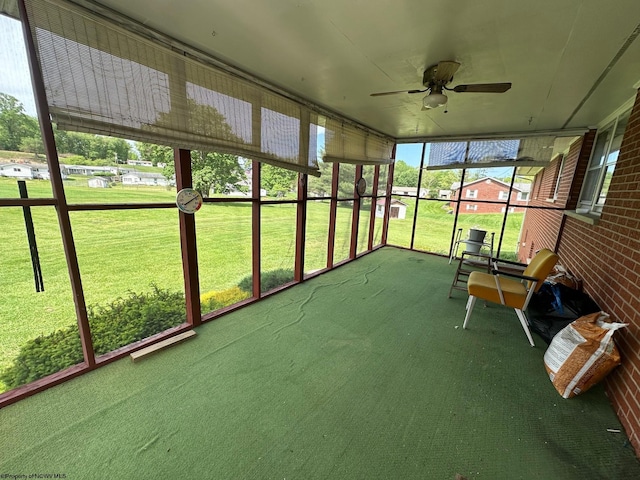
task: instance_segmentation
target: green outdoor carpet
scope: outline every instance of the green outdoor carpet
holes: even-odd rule
[[[600,386],[571,400],[562,399],[547,379],[542,360],[546,345],[536,336],[537,348],[530,347],[514,312],[492,304],[486,309],[478,302],[467,331],[461,328],[467,294],[457,291],[451,299],[446,298],[455,267],[445,259],[388,247],[196,329],[199,336],[134,364],[127,358],[0,410],[0,474],[65,474],[67,479],[427,479],[453,480],[457,472],[471,479],[640,479],[640,466],[624,434],[607,431],[622,428]]]

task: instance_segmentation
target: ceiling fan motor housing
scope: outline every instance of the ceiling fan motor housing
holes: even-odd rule
[[[437,65],[433,65],[424,71],[423,78],[422,82],[425,87],[429,87],[433,85],[435,81],[434,78],[435,72],[437,68]]]

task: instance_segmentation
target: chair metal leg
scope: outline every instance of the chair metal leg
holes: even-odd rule
[[[535,345],[531,334],[528,326],[528,322],[525,314],[524,311],[523,311],[519,309],[515,309],[517,315],[523,328],[531,346],[535,348]]]
[[[476,301],[476,297],[472,295],[470,295],[467,303],[466,308],[467,311],[463,325],[463,329],[466,329],[469,318],[473,310]]]

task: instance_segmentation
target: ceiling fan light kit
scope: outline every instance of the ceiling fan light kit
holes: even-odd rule
[[[442,86],[434,86],[428,95],[424,97],[423,102],[423,107],[426,109],[431,109],[446,105],[448,97],[442,93]]]

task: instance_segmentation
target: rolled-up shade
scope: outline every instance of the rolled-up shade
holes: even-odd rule
[[[325,126],[325,153],[322,159],[327,162],[334,162],[358,164],[387,164],[392,162],[391,156],[394,142],[386,138],[341,122],[333,119],[326,119]]]
[[[60,129],[115,136],[179,148],[230,153],[305,173],[320,175],[317,166],[316,139],[309,140],[318,122],[317,115],[305,106],[215,67],[200,62],[110,22],[75,4],[62,0],[26,0],[27,11],[46,90],[47,99],[53,120]]]
[[[543,166],[549,163],[554,149],[555,136],[540,136],[536,137],[463,141],[435,142],[430,144],[427,169],[478,168],[484,168],[498,166]]]

